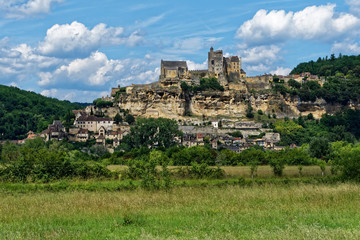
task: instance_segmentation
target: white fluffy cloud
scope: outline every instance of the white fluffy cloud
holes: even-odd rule
[[[90,57],[82,59],[76,59],[66,65],[63,65],[52,72],[43,72],[39,74],[41,80],[37,82],[41,86],[57,86],[66,87],[66,85],[73,87],[75,85],[84,88],[88,86],[103,86],[107,84],[112,79],[117,76],[124,71],[124,66],[120,60],[109,60],[105,54],[100,52],[94,52]]]
[[[128,36],[123,36],[124,29],[120,27],[107,27],[106,24],[100,23],[90,30],[83,24],[75,21],[70,24],[59,25],[57,24],[47,30],[47,34],[44,41],[39,44],[38,50],[41,54],[51,56],[62,57],[85,56],[103,46],[117,45],[126,44],[130,46],[133,46],[142,41],[143,39],[139,32],[135,32]]]
[[[334,53],[352,54],[360,54],[360,47],[358,43],[350,41],[346,41],[342,42],[337,42],[333,44],[332,51]]]
[[[16,85],[22,87],[29,87],[34,80],[41,90],[43,95],[56,97],[63,99],[81,101],[76,98],[85,91],[91,92],[94,95],[80,96],[88,102],[94,96],[98,97],[99,93],[104,91],[108,92],[110,88],[119,84],[123,86],[133,83],[147,83],[155,81],[158,79],[160,72],[158,65],[159,61],[155,61],[149,53],[142,59],[125,59],[119,60],[109,59],[104,53],[97,51],[93,52],[89,57],[73,59],[50,57],[42,55],[35,49],[25,44],[9,47],[7,38],[0,41],[0,66],[1,84]]]
[[[49,13],[54,2],[55,3],[59,3],[65,1],[63,0],[26,0],[28,1],[20,0],[0,0],[0,11],[3,12],[5,17],[10,18],[15,18],[19,19],[36,15],[40,14]]]
[[[44,90],[40,93],[44,96],[55,98],[57,98],[61,100],[67,100],[73,102],[87,102],[91,103],[94,99],[109,95],[110,91],[84,91],[78,90],[58,89],[46,89],[48,90]]]
[[[116,60],[108,59],[104,53],[96,51],[86,58],[76,59],[67,64],[62,65],[53,71],[39,73],[39,78],[38,85],[45,88],[54,88],[92,90],[105,90],[117,85],[129,85],[129,83],[149,83],[157,80],[160,74],[160,69],[150,70],[149,60],[145,59],[132,59]]]
[[[349,9],[351,10],[349,11],[356,15],[360,16],[360,1],[358,0],[347,0],[346,2],[350,7]]]
[[[121,84],[128,85],[129,82],[147,83],[151,83],[157,81],[159,77],[160,73],[160,67],[159,69],[158,67],[153,70],[144,70],[146,71],[136,73],[136,69],[132,69],[132,70],[134,73],[129,75],[128,77],[121,79],[122,80],[117,83]]]
[[[285,76],[289,74],[290,73],[292,69],[289,68],[277,67],[277,69],[273,71],[270,72],[271,74],[276,75],[281,75]]]
[[[270,67],[267,65],[265,65],[261,63],[259,64],[251,65],[247,65],[246,69],[247,73],[252,72],[263,73],[267,73],[269,71]]]
[[[201,70],[208,69],[208,62],[207,60],[202,63],[199,64],[189,60],[186,60],[188,67],[189,70]]]
[[[236,37],[242,39],[246,45],[261,45],[271,43],[275,43],[284,42],[290,39],[296,39],[322,41],[330,41],[345,35],[354,34],[359,34],[360,19],[351,14],[345,13],[336,13],[334,9],[337,5],[333,4],[327,4],[329,5],[313,6],[308,7],[301,11],[295,12],[285,12],[284,10],[276,11],[259,10],[252,19],[247,21],[237,30]]]
[[[56,58],[43,56],[36,54],[33,48],[25,44],[21,44],[13,47],[9,47],[3,46],[0,50],[0,72],[3,83],[14,81],[23,81],[31,78],[37,74],[37,72],[46,71],[63,63],[64,61]]]
[[[275,61],[275,60],[280,58],[279,53],[281,50],[281,48],[275,45],[271,45],[269,46],[259,46],[251,48],[244,48],[240,50],[240,56],[242,56],[242,61],[247,64],[262,63],[266,64],[270,64]]]

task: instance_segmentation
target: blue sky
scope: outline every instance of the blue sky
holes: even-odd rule
[[[100,1],[78,0],[0,0],[0,84],[10,85],[40,93],[44,95],[72,101],[89,102],[98,97],[109,94],[110,88],[118,85],[125,86],[135,83],[147,83],[157,81],[161,59],[170,60],[186,60],[190,69],[206,69],[207,53],[210,47],[223,50],[226,55],[237,55],[242,57],[244,70],[251,76],[267,73],[286,74],[300,62],[312,60],[335,53],[352,54],[360,55],[360,0],[331,1],[287,0],[252,1],[248,0],[201,1],[144,1],[104,0]]]

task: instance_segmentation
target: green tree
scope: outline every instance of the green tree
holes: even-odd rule
[[[180,138],[182,133],[178,130],[178,126],[175,120],[173,120],[162,118],[156,118],[158,119],[151,118],[147,119],[143,118],[138,118],[134,126],[130,128],[130,133],[124,137],[123,142],[131,148],[149,147],[152,148],[158,147],[167,148],[176,145],[176,141],[175,138]]]
[[[260,162],[256,160],[252,160],[249,164],[250,166],[251,176],[252,180],[254,178],[254,174],[257,170],[260,163]]]
[[[114,118],[114,122],[117,124],[121,123],[123,121],[122,116],[118,113],[117,113]]]
[[[132,114],[127,114],[125,118],[125,121],[131,125],[135,122],[135,120],[134,116],[130,115]]]
[[[309,152],[311,156],[316,158],[323,159],[326,155],[330,154],[331,150],[331,146],[328,140],[329,139],[327,139],[323,137],[316,137],[311,140],[309,146]]]
[[[359,181],[360,181],[360,148],[358,144],[357,146],[353,147],[347,147],[343,148],[340,152],[340,155],[338,160],[335,164],[339,167],[342,172],[343,177],[347,179],[353,179]]]
[[[254,118],[253,109],[250,102],[248,103],[248,107],[246,111],[246,117],[249,118]]]
[[[284,152],[282,152],[268,151],[266,156],[268,160],[270,165],[273,169],[274,175],[280,177],[281,177],[283,173],[283,169],[285,168],[285,164],[286,162],[284,158]]]

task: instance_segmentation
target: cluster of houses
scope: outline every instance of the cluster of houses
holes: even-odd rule
[[[291,79],[292,79],[300,83],[304,83],[306,81],[316,81],[321,85],[323,85],[324,81],[324,79],[322,79],[317,75],[313,75],[309,72],[302,72],[304,73],[289,75],[285,75],[287,76],[282,75],[278,75],[276,76],[280,79],[282,79],[286,82],[287,82]]]
[[[281,150],[281,147],[276,146],[276,143],[280,141],[280,133],[275,133],[270,132],[265,134],[263,137],[259,138],[249,137],[234,137],[227,134],[220,134],[218,135],[202,133],[188,133],[183,135],[182,145],[187,147],[198,146],[203,146],[208,143],[213,149],[218,149],[222,148],[228,149],[234,151],[238,153],[246,149],[250,148],[254,146],[259,146],[265,149],[270,150]]]
[[[210,125],[205,127],[187,126],[179,126],[180,130],[184,133],[182,139],[178,139],[179,144],[188,147],[209,145],[214,149],[228,149],[236,152],[240,152],[254,146],[259,146],[269,150],[282,150],[276,145],[280,140],[280,133],[268,132],[261,128],[261,124],[253,122],[235,122],[222,120],[225,129],[219,129],[219,121],[212,120]],[[92,140],[97,144],[101,144],[110,148],[115,148],[119,146],[124,136],[130,133],[130,125],[126,122],[115,123],[112,118],[89,115],[84,111],[72,111],[75,115],[75,119],[73,124],[70,128],[66,129],[60,120],[56,120],[45,130],[39,134],[29,132],[27,138],[17,143],[24,143],[26,140],[35,138],[39,136],[46,141],[54,139],[59,140],[66,139],[72,142],[86,142]],[[234,137],[229,134],[230,130],[243,132],[244,137]]]
[[[52,139],[61,140],[65,138],[72,142],[86,142],[94,138],[97,144],[107,145],[111,145],[114,147],[118,147],[121,141],[125,135],[129,134],[130,130],[130,125],[126,122],[115,123],[112,118],[102,117],[98,117],[93,115],[89,115],[84,111],[80,111],[74,110],[75,118],[74,124],[67,131],[63,125],[60,120],[55,120],[53,124],[49,125],[47,129],[40,133],[40,137],[47,141]]]

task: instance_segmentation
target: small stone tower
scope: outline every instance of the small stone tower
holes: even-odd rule
[[[226,77],[225,64],[223,55],[223,51],[221,50],[214,51],[213,47],[211,47],[210,50],[210,52],[208,52],[208,70],[210,73],[214,73],[214,74],[218,79],[219,83],[224,86],[228,85],[227,84]]]

